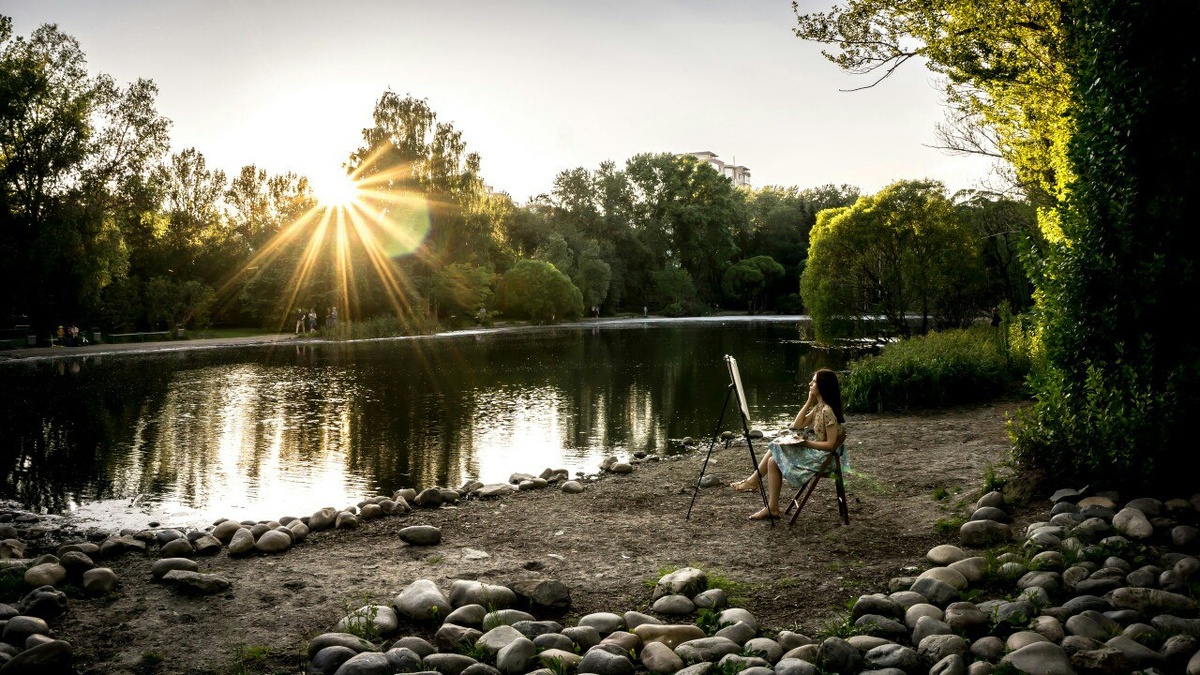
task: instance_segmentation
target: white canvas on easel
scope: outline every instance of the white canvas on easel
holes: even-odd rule
[[[750,414],[741,380],[737,363],[734,357],[726,355],[725,359],[727,363],[730,375],[731,381],[735,389],[741,413],[747,425],[750,423]]]
[[[730,400],[736,391],[737,404],[742,418],[743,434],[753,470],[759,475],[759,493],[765,510],[769,506],[766,491],[766,481],[760,472],[758,459],[754,451],[749,429],[750,415],[736,360],[732,356],[724,355],[730,377],[730,383],[726,388],[726,397],[711,438],[708,451],[693,489],[693,494],[685,518],[689,518],[696,500],[701,482],[707,469]],[[770,517],[770,525],[774,528],[774,517]],[[726,448],[730,444],[727,439]]]

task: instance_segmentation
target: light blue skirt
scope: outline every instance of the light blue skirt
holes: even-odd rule
[[[768,447],[786,482],[794,487],[800,488],[818,471],[828,456],[828,452],[795,444],[781,445],[773,440]],[[843,471],[849,470],[848,457],[844,443],[838,450],[841,460]]]

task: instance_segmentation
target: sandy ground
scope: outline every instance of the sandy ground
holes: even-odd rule
[[[735,602],[753,612],[767,630],[792,629],[812,635],[830,620],[844,616],[846,603],[865,593],[886,591],[888,579],[925,565],[924,555],[933,545],[956,542],[954,533],[938,534],[936,521],[968,514],[990,466],[1004,476],[1009,445],[1004,421],[1022,402],[1006,401],[988,405],[900,415],[852,415],[848,420],[852,473],[848,480],[851,524],[838,520],[832,483],[824,481],[794,526],[746,520],[759,505],[759,495],[733,492],[726,483],[749,473],[751,462],[745,446],[716,447],[706,471],[720,478],[723,486],[699,489],[690,518],[685,518],[708,446],[680,458],[639,464],[630,475],[604,475],[577,496],[546,489],[366,522],[356,531],[318,532],[283,555],[231,558],[225,552],[199,560],[202,571],[223,575],[233,583],[228,593],[205,597],[184,596],[149,580],[155,551],[105,561],[122,579],[117,591],[100,599],[73,594],[68,614],[53,624],[55,632],[75,646],[77,668],[83,673],[298,673],[308,639],[330,629],[348,610],[369,603],[387,604],[414,579],[431,579],[446,589],[454,578],[505,584],[532,578],[556,579],[570,587],[572,604],[569,613],[551,618],[570,626],[582,615],[598,611],[649,610],[652,584],[663,572],[691,564],[735,583]],[[397,531],[413,523],[440,526],[444,542],[434,547],[412,547],[400,541]],[[436,625],[403,625],[400,633],[429,636]],[[1027,518],[1017,510],[1017,528]]]

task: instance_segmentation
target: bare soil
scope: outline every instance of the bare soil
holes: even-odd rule
[[[838,518],[832,481],[823,481],[795,524],[747,521],[747,516],[761,506],[759,495],[733,492],[727,485],[752,470],[746,446],[715,447],[705,472],[720,477],[723,486],[699,489],[690,518],[685,518],[709,445],[683,457],[640,463],[631,475],[603,475],[577,496],[546,489],[366,522],[356,531],[319,531],[283,555],[231,558],[225,553],[200,559],[201,571],[219,574],[233,582],[228,593],[205,597],[184,596],[150,580],[155,554],[128,554],[106,562],[122,579],[117,591],[103,598],[72,597],[68,614],[53,624],[57,635],[73,644],[80,673],[302,673],[307,640],[330,629],[347,611],[365,604],[387,604],[411,581],[427,577],[446,589],[454,578],[506,584],[527,578],[554,578],[570,587],[572,606],[568,614],[552,617],[567,626],[591,611],[648,611],[653,583],[665,571],[692,564],[733,582],[736,603],[752,611],[764,627],[814,634],[827,622],[844,616],[847,603],[863,594],[887,590],[887,580],[926,566],[924,555],[934,545],[957,542],[956,529],[939,532],[935,522],[969,515],[990,466],[1003,475],[1009,447],[1004,422],[1023,402],[1005,401],[988,405],[904,414],[858,414],[847,419],[852,472],[847,481],[851,522],[847,527]],[[444,532],[440,546],[416,547],[400,542],[397,531],[412,524],[433,524]],[[434,626],[407,625],[400,634],[430,635]],[[1014,514],[1018,528],[1030,519],[1018,509]],[[486,552],[487,558],[469,559],[470,550]],[[535,473],[545,467],[513,467]]]

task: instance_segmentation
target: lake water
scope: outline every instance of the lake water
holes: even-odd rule
[[[202,525],[218,517],[259,519],[308,514],[326,505],[340,507],[403,487],[456,486],[470,479],[502,483],[515,471],[538,474],[547,467],[594,473],[604,456],[669,452],[682,436],[710,440],[726,399],[729,381],[723,355],[737,358],[753,425],[772,430],[788,423],[803,400],[812,371],[820,367],[844,368],[852,354],[815,349],[800,339],[798,317],[638,320],[567,326],[452,333],[426,337],[335,343],[300,341],[267,346],[0,362],[2,496],[39,511],[64,513],[109,526],[144,527],[148,519],[174,525]],[[731,402],[720,428],[740,431],[740,421]]]

